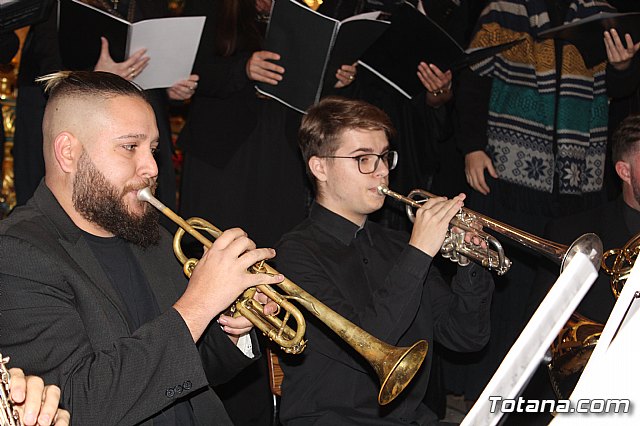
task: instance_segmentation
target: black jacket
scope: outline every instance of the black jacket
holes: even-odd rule
[[[162,314],[132,333],[126,319],[126,308],[94,255],[81,231],[66,214],[43,182],[28,204],[15,210],[9,218],[0,222],[0,329],[3,354],[11,356],[13,365],[22,367],[28,374],[41,375],[47,383],[57,384],[62,389],[61,406],[71,411],[74,425],[150,425],[148,418],[182,397],[188,397],[199,425],[231,425],[221,402],[209,386],[225,382],[251,362],[230,340],[216,324],[212,325],[196,347],[182,318],[171,306],[186,289],[186,280],[172,252],[170,234],[163,232],[160,244],[144,250],[131,244],[132,250],[151,287]]]

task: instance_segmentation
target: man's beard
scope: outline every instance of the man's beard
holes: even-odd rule
[[[154,189],[156,183],[152,180],[142,182],[137,186],[127,185],[120,193],[94,165],[85,150],[78,161],[78,171],[74,179],[72,199],[74,207],[84,218],[116,236],[145,248],[158,243],[160,236],[159,230],[158,213],[156,209],[149,205],[145,206],[144,213],[137,215],[130,213],[123,197],[127,192],[149,186]]]

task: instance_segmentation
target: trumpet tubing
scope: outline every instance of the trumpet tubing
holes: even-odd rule
[[[463,207],[450,222],[450,227],[441,249],[443,256],[464,265],[460,262],[459,257],[470,258],[490,270],[495,270],[498,275],[502,275],[508,271],[512,263],[505,255],[501,243],[494,237],[486,232],[476,229],[477,225],[490,230],[545,256],[561,266],[561,272],[577,252],[587,255],[596,269],[599,269],[603,251],[602,243],[599,237],[592,233],[584,234],[568,246],[556,243],[536,236],[488,217],[467,208]],[[377,190],[381,195],[386,195],[405,203],[408,217],[412,222],[416,219],[414,209],[420,208],[425,201],[436,196],[421,189],[413,190],[408,196],[404,196],[391,190],[384,185],[380,185]],[[478,246],[464,241],[464,235],[468,231],[484,240],[488,248],[484,249]],[[459,228],[462,232],[458,233],[450,231],[453,226]]]
[[[396,398],[414,377],[426,357],[428,346],[426,341],[420,340],[409,347],[395,347],[376,338],[338,314],[306,291],[285,277],[283,281],[276,286],[286,294],[285,296],[268,285],[262,285],[247,290],[235,303],[235,309],[249,320],[270,339],[279,345],[285,352],[297,354],[303,351],[306,345],[304,338],[306,327],[305,319],[299,309],[288,300],[294,300],[321,321],[369,362],[378,376],[381,386],[378,396],[378,403],[384,406]],[[180,226],[174,237],[173,244],[174,253],[182,264],[186,275],[190,276],[198,260],[185,257],[180,241],[186,231],[206,247],[210,247],[213,243],[198,230],[204,230],[216,239],[223,232],[202,218],[192,218],[185,220],[166,207],[152,195],[149,187],[138,191],[138,199],[148,202]],[[280,319],[277,315],[264,315],[260,304],[253,299],[256,288],[262,292],[279,305],[284,312],[284,318]],[[249,268],[251,273],[280,274],[275,269],[262,261]],[[295,329],[286,324],[292,316],[296,324]]]
[[[617,299],[618,298],[626,281],[630,274],[640,251],[640,233],[634,236],[621,248],[611,249],[604,253],[602,260],[602,267],[605,272],[611,276],[610,283],[612,291]],[[610,266],[608,262],[611,258],[613,260]]]

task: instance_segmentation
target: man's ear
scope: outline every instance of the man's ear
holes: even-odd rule
[[[631,165],[628,163],[624,161],[617,161],[615,164],[615,169],[618,175],[623,181],[629,185],[631,185]]]
[[[68,132],[62,132],[55,138],[53,142],[54,156],[57,164],[63,172],[68,173],[75,171],[78,157],[82,151],[79,141],[74,136]]]
[[[312,156],[308,161],[309,167],[312,173],[319,182],[323,182],[327,180],[326,167],[326,163],[325,159],[316,156]]]

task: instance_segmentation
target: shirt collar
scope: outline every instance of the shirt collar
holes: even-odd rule
[[[373,245],[370,230],[369,220],[367,219],[362,227],[360,227],[347,219],[326,208],[314,201],[311,207],[309,215],[311,221],[322,229],[328,234],[339,240],[343,244],[347,246],[355,239],[358,234],[363,232],[367,239],[370,245]]]

